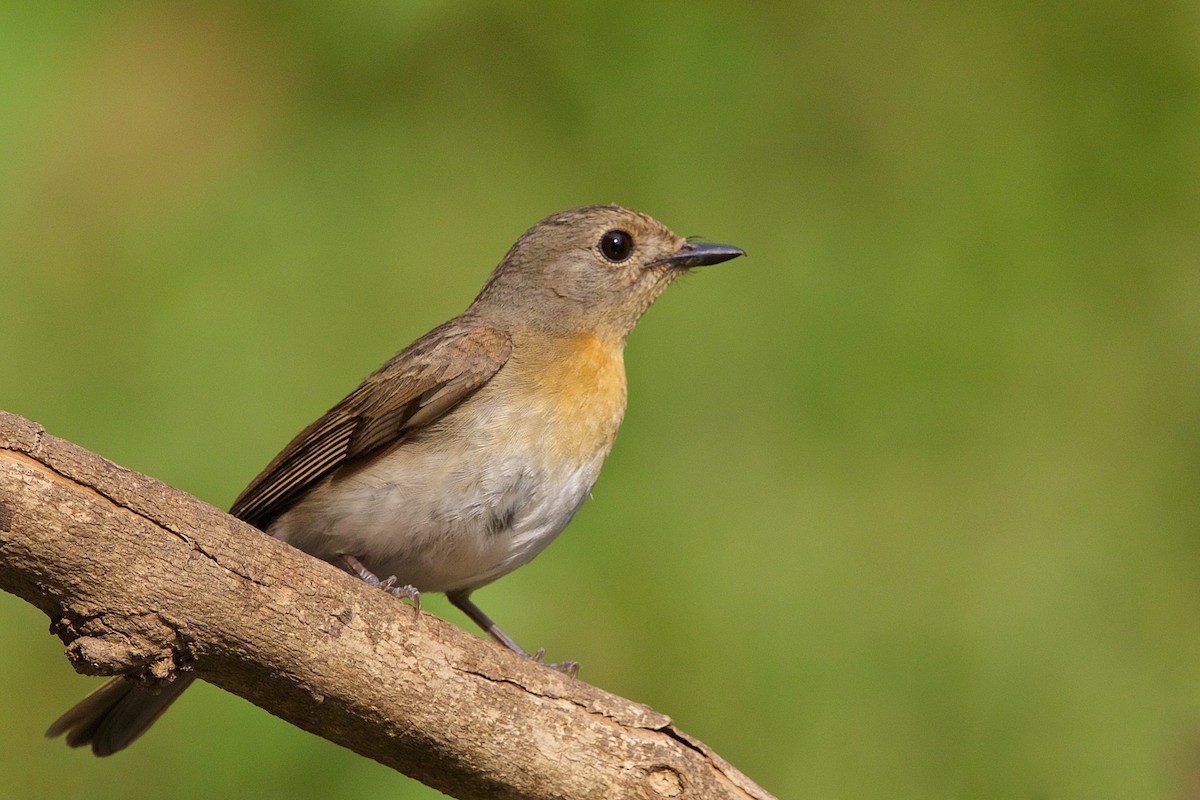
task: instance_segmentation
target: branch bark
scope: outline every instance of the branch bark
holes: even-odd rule
[[[772,797],[700,742],[676,729],[666,715],[527,661],[368,586],[189,495],[46,433],[37,423],[0,410],[0,586],[45,611],[77,671],[97,675],[124,674],[154,686],[185,670],[243,697],[275,715],[458,798],[754,798]]]

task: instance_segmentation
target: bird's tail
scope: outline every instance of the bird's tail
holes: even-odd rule
[[[163,686],[158,693],[153,693],[122,677],[113,678],[87,696],[56,720],[46,732],[46,737],[53,738],[66,733],[66,743],[73,747],[90,745],[96,756],[107,756],[124,749],[148,729],[195,679],[188,675],[178,677]]]

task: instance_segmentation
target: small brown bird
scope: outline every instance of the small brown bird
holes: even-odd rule
[[[639,318],[672,281],[692,267],[719,263],[745,254],[734,246],[686,241],[649,216],[613,205],[568,209],[538,222],[514,244],[466,311],[417,340],[374,372],[353,392],[293,439],[235,501],[229,513],[315,556],[342,565],[366,581],[419,604],[420,592],[442,592],[501,645],[529,656],[469,599],[471,592],[529,562],[563,530],[586,499],[613,444],[627,401],[622,348]],[[46,733],[51,737],[66,733],[69,746],[87,745],[100,757],[122,750],[147,729],[193,680],[184,675],[153,694],[124,678],[113,678],[58,719]],[[576,663],[549,665],[574,673]]]

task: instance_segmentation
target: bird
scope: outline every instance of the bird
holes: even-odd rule
[[[470,599],[471,592],[530,562],[565,528],[587,498],[612,447],[627,406],[624,344],[638,321],[669,284],[689,270],[746,255],[740,248],[682,238],[648,215],[612,204],[574,208],[548,216],[526,231],[507,252],[467,310],[425,334],[365,378],[358,387],[291,440],[233,502],[230,514],[316,557],[340,565],[364,581],[419,605],[421,592],[441,592],[500,645],[541,663],[543,650],[528,654]],[[111,679],[56,720],[45,733],[105,756],[122,750],[140,736],[195,679],[185,673],[153,692],[122,676]],[[574,675],[578,665],[570,661],[546,665]]]

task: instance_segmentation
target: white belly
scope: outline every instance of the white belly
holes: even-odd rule
[[[320,558],[333,561],[343,554],[353,555],[380,578],[395,576],[400,585],[410,584],[425,592],[443,592],[480,587],[529,562],[563,530],[587,497],[597,477],[608,448],[583,464],[554,468],[525,459],[507,458],[494,447],[474,451],[490,454],[449,468],[444,454],[419,442],[409,442],[349,475],[326,479],[269,527],[270,534]]]

